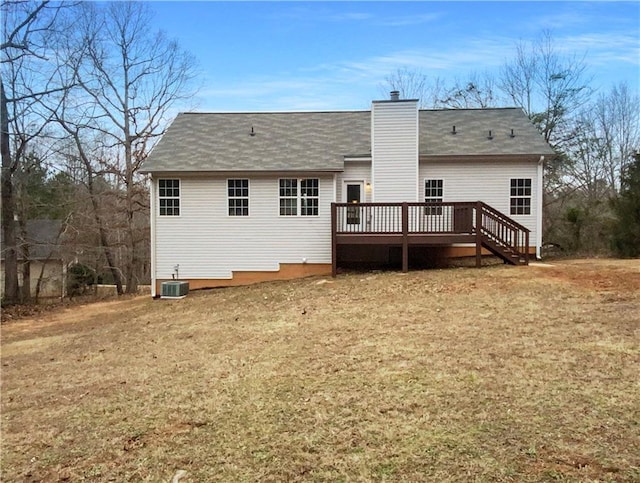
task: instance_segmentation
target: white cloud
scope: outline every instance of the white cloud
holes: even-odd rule
[[[315,66],[311,71],[331,73],[334,75],[347,76],[361,80],[381,79],[397,69],[403,67],[421,71],[426,74],[443,75],[465,72],[472,70],[485,70],[502,65],[505,59],[510,56],[514,48],[511,42],[506,39],[495,39],[493,40],[473,41],[466,44],[453,45],[447,50],[432,48],[410,49],[397,51],[356,61],[343,61]]]
[[[453,46],[446,52],[431,48],[404,50],[358,60],[345,60],[308,67],[289,72],[240,80],[229,85],[211,85],[199,94],[204,108],[217,110],[306,110],[365,109],[373,98],[377,98],[386,77],[403,66],[432,76],[463,75],[472,70],[484,70],[501,65],[507,54],[502,40],[473,42],[466,46]]]
[[[340,13],[328,15],[324,17],[324,20],[339,22],[348,21],[363,21],[370,20],[374,18],[373,14],[364,12],[347,12],[343,13]],[[323,19],[322,17],[319,19]]]
[[[562,52],[570,54],[573,53],[586,54],[586,60],[589,64],[596,65],[609,65],[613,61],[617,61],[634,65],[640,65],[640,46],[637,35],[625,34],[596,33],[598,34],[585,34],[570,36],[566,36],[558,39],[558,47]]]
[[[312,20],[316,22],[345,23],[352,22],[367,23],[377,27],[402,27],[435,22],[444,16],[440,12],[435,12],[427,14],[411,15],[379,15],[366,11],[356,11],[346,12],[323,8],[322,5],[317,6],[312,4],[306,6],[294,8],[279,12],[270,17],[297,21]],[[348,4],[352,6],[355,4]]]
[[[432,14],[427,14],[408,16],[391,17],[383,19],[378,19],[378,24],[382,26],[399,27],[414,25],[418,25],[426,23],[431,23],[440,19],[443,16],[439,13],[430,13]]]
[[[258,77],[241,79],[231,85],[214,85],[202,92],[200,97],[207,108],[218,110],[304,110],[365,109],[373,98],[378,98],[387,77],[399,68],[406,68],[420,72],[432,78],[441,77],[446,81],[465,76],[472,72],[497,72],[505,61],[513,57],[515,46],[513,39],[499,36],[449,45],[444,49],[430,45],[394,51],[361,59],[345,59]],[[594,72],[597,82],[609,83],[614,73],[611,68],[611,62],[618,62],[637,67],[640,56],[640,48],[633,35],[621,33],[616,35],[590,34],[567,36],[556,39],[558,52],[569,54],[587,52],[585,61]]]

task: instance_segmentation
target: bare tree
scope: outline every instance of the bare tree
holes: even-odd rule
[[[458,78],[448,84],[440,77],[430,78],[421,71],[402,67],[394,71],[385,78],[385,82],[380,88],[381,92],[385,95],[394,90],[398,91],[402,99],[414,98],[419,99],[419,108],[451,108],[455,109],[470,108],[482,108],[495,106],[498,101],[498,90],[495,78],[488,73],[480,74],[476,72],[469,73],[466,78]]]
[[[421,70],[413,70],[406,67],[401,67],[394,71],[385,78],[385,83],[380,88],[382,94],[386,96],[391,91],[398,91],[402,99],[419,99],[419,108],[433,108],[438,104],[438,100],[444,89],[442,80],[436,77],[432,81]]]
[[[599,96],[573,116],[565,133],[562,147],[564,160],[559,181],[555,186],[555,190],[546,192],[556,206],[548,206],[550,217],[554,222],[549,233],[555,240],[563,241],[573,250],[605,251],[609,248],[610,236],[609,230],[615,217],[613,209],[619,196],[622,176],[626,167],[633,161],[635,152],[640,143],[640,102],[637,96],[631,95],[626,84],[619,84]]]
[[[437,107],[460,109],[494,107],[498,101],[498,94],[495,78],[488,73],[480,74],[476,72],[471,72],[465,80],[456,79],[452,87],[445,89],[437,100]]]
[[[592,115],[597,132],[600,146],[600,155],[608,184],[617,192],[620,187],[620,180],[625,167],[634,161],[634,157],[640,146],[640,99],[638,95],[633,95],[626,83],[618,83],[607,93],[603,93],[599,95],[593,107],[590,111]]]
[[[607,171],[603,160],[604,150],[596,120],[593,115],[593,110],[585,109],[574,119],[574,126],[571,132],[570,140],[565,145],[565,149],[568,155],[568,160],[566,171],[565,185],[570,186],[583,193],[585,200],[589,203],[593,203],[599,200],[605,200],[611,196],[610,186],[607,182]]]
[[[194,92],[190,85],[195,73],[195,62],[192,56],[180,49],[177,43],[166,38],[162,32],[152,32],[149,28],[151,12],[146,4],[135,2],[114,2],[105,5],[83,4],[83,12],[77,23],[78,36],[70,44],[69,50],[71,57],[68,64],[73,66],[79,89],[72,94],[75,108],[68,104],[64,119],[60,119],[68,133],[76,137],[79,156],[89,174],[103,173],[112,175],[114,183],[122,188],[124,217],[122,221],[126,250],[126,260],[123,269],[126,279],[126,292],[136,292],[140,268],[143,264],[140,246],[149,242],[148,215],[145,180],[138,172],[154,141],[162,134],[175,105],[192,97]],[[101,144],[102,157],[92,159],[80,150],[84,138]],[[107,239],[101,236],[102,243],[107,243]],[[89,164],[99,162],[99,166]]]
[[[589,101],[592,91],[588,85],[590,80],[587,75],[584,59],[575,55],[563,56],[556,50],[552,36],[549,32],[544,32],[538,40],[528,44],[520,43],[516,46],[516,58],[504,65],[499,83],[500,87],[513,102],[524,110],[532,121],[537,125],[546,140],[554,147],[560,147],[562,143],[561,132],[572,113],[578,113],[579,108]]]
[[[28,144],[41,135],[49,121],[36,107],[46,99],[68,88],[59,76],[58,66],[47,61],[56,31],[60,26],[58,20],[63,4],[50,5],[49,1],[29,2],[1,1],[0,8],[2,15],[2,39],[0,43],[2,72],[0,80],[0,117],[2,169],[2,226],[4,242],[3,252],[5,260],[5,302],[12,303],[20,302],[21,296],[18,281],[18,253],[15,218],[16,214],[16,203],[13,177],[28,149]]]
[[[98,233],[98,240],[99,246],[104,255],[109,270],[115,284],[118,295],[123,294],[123,284],[120,270],[116,264],[114,250],[108,236],[107,224],[105,221],[104,210],[101,205],[100,192],[97,186],[101,173],[96,173],[95,166],[100,164],[94,159],[101,154],[95,152],[96,148],[95,144],[81,138],[81,128],[72,122],[66,121],[66,112],[62,109],[54,114],[56,119],[66,132],[75,148],[76,155],[75,159],[80,162],[84,169],[83,182],[86,187],[89,201],[91,205],[94,223]]]

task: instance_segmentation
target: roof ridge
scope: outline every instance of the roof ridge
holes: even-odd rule
[[[178,115],[236,115],[259,114],[285,114],[289,115],[294,114],[329,114],[334,113],[338,114],[351,113],[367,113],[372,112],[368,109],[364,109],[362,110],[327,110],[305,111],[301,110],[283,111],[221,111],[183,112],[179,112]]]
[[[178,115],[200,116],[213,115],[293,115],[316,114],[331,114],[364,113],[370,113],[371,109],[349,109],[345,110],[293,110],[271,111],[193,111],[179,112]],[[522,110],[522,107],[512,106],[502,106],[500,107],[487,107],[465,108],[421,108],[418,112],[457,112],[480,111],[520,110]]]
[[[503,106],[499,107],[487,107],[465,108],[443,108],[419,109],[420,111],[437,112],[447,112],[454,111],[452,112],[461,111],[478,111],[501,110],[522,110],[522,108],[515,106]]]

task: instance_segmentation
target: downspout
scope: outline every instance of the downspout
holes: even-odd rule
[[[420,202],[420,187],[421,183],[419,178],[420,166],[419,155],[420,157],[419,148],[419,132],[420,128],[419,123],[419,112],[420,110],[416,102],[416,112],[415,110],[416,118],[415,145],[416,159],[416,163],[415,180],[416,184],[415,199],[412,201]]]
[[[375,182],[375,160],[376,156],[375,141],[375,132],[374,128],[375,122],[375,110],[372,102],[371,109],[370,137],[371,141],[371,158],[370,177],[372,184],[375,188],[374,180]],[[375,189],[371,194],[371,202],[375,202]]]
[[[543,206],[544,206],[543,199],[543,173],[545,156],[541,155],[538,162],[537,171],[537,205],[536,228],[536,255],[537,259],[541,259],[542,233],[542,228]]]
[[[156,211],[155,180],[152,174],[150,176],[150,232],[151,254],[150,266],[151,274],[151,295],[154,299],[157,295],[156,290]]]

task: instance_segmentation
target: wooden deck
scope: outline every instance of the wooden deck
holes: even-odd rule
[[[402,271],[408,271],[409,261],[409,246],[450,246],[454,244],[475,244],[476,266],[481,266],[481,254],[484,247],[510,264],[529,264],[529,230],[505,215],[482,202],[473,202],[409,203],[332,203],[331,211],[332,223],[332,275],[336,276],[338,265],[337,253],[339,245],[385,245],[402,247]]]

